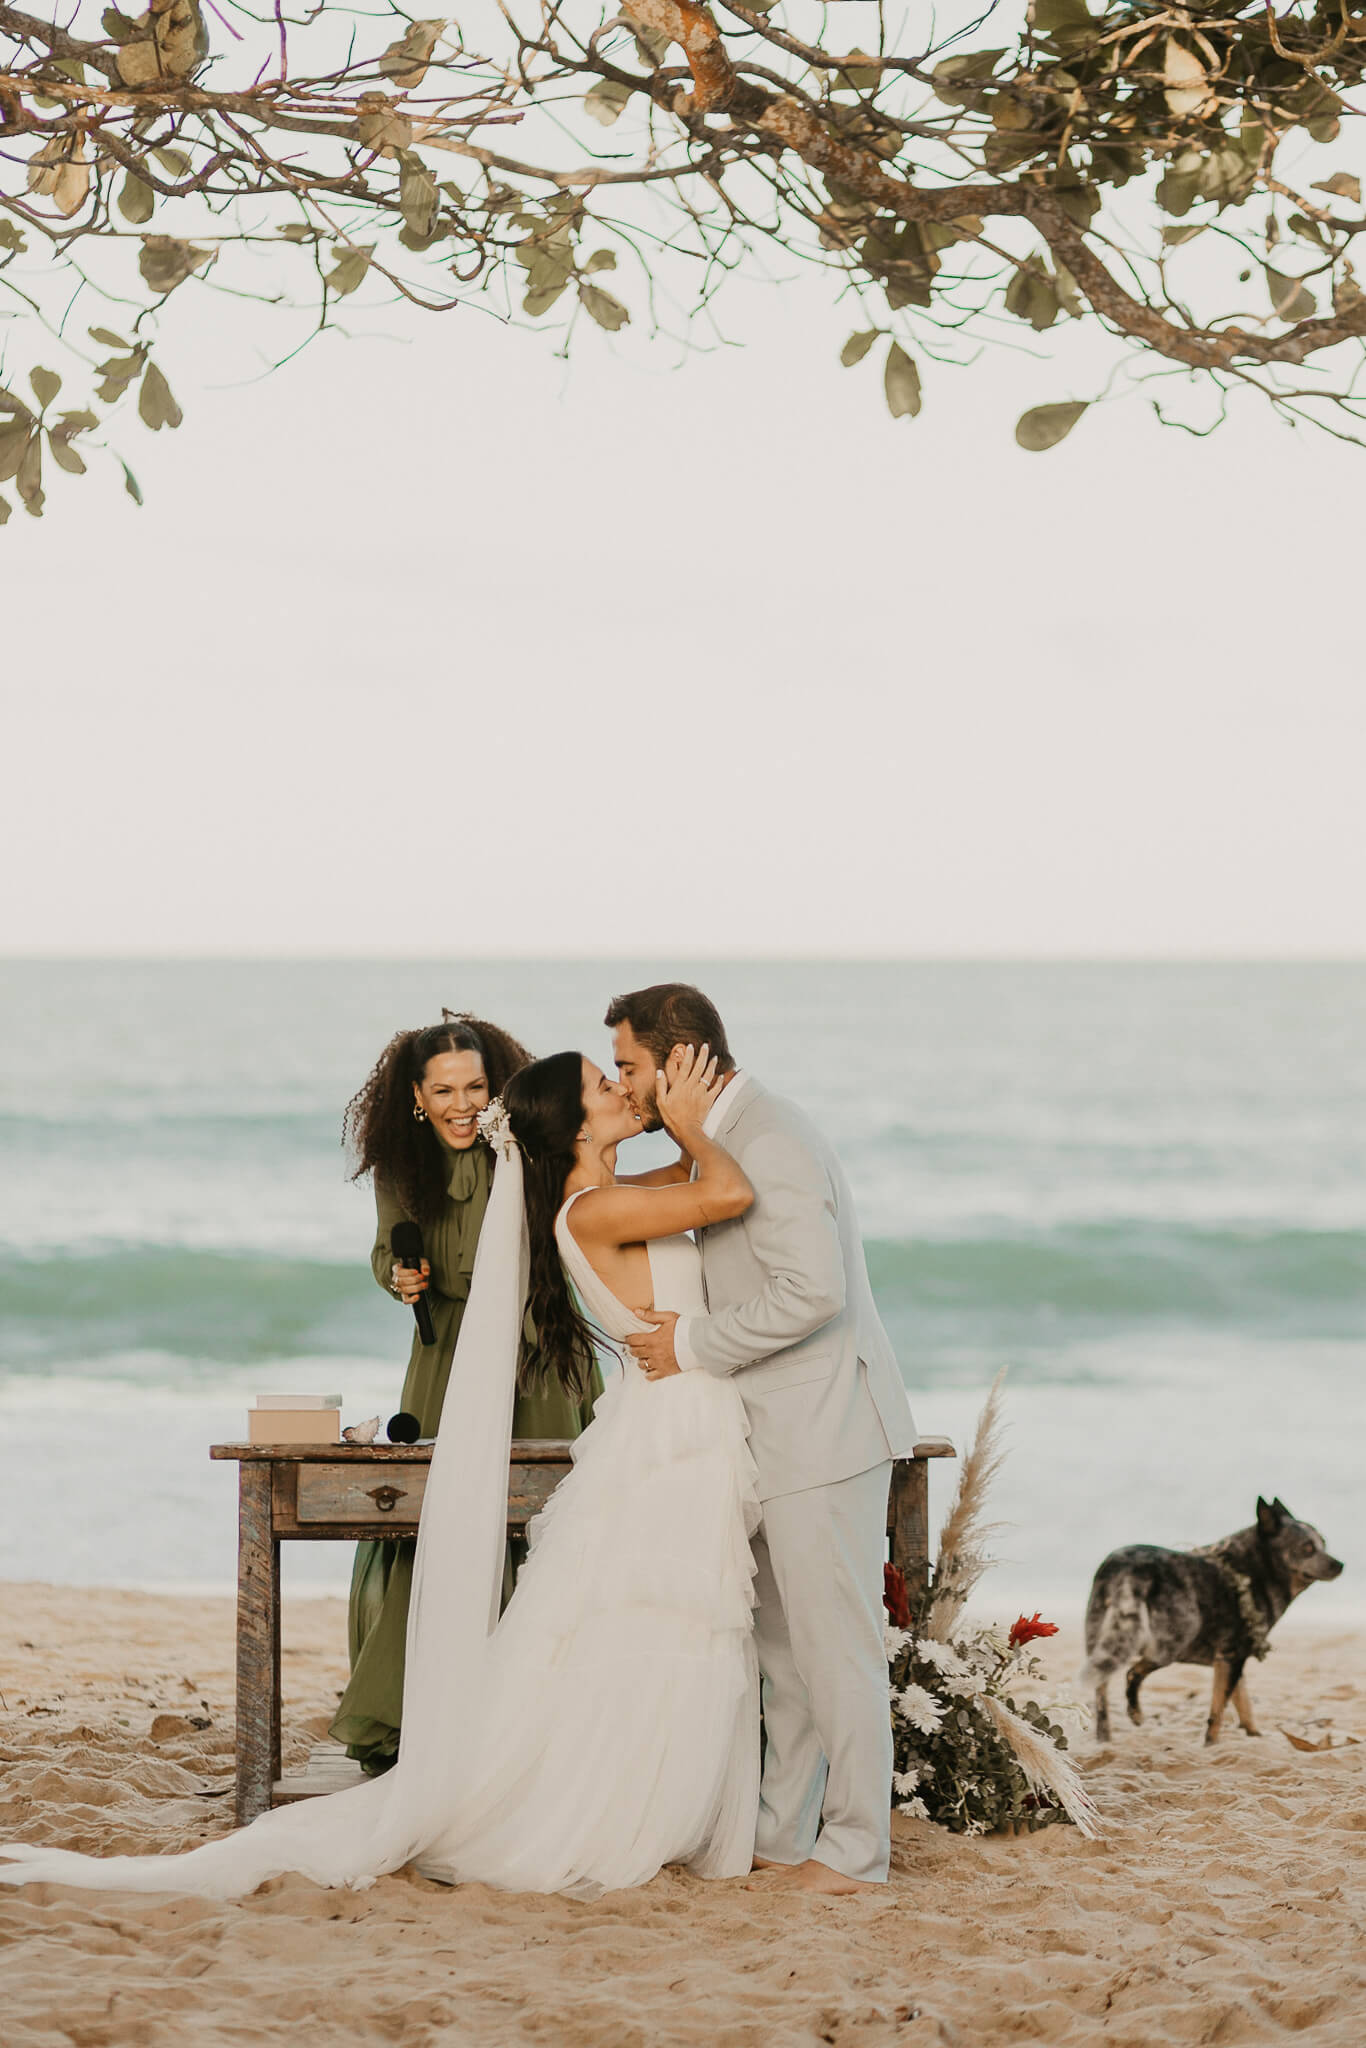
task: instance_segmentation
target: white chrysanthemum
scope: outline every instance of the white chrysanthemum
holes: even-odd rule
[[[912,1640],[911,1632],[894,1627],[887,1623],[884,1627],[884,1645],[885,1655],[890,1663]]]
[[[928,1821],[930,1817],[928,1809],[923,1799],[917,1796],[899,1803],[898,1811],[912,1817]]]
[[[922,1734],[933,1735],[939,1731],[946,1711],[944,1704],[925,1688],[912,1683],[896,1695],[897,1708],[908,1724]]]
[[[917,1654],[933,1666],[950,1693],[958,1697],[975,1698],[982,1688],[983,1673],[953,1646],[924,1638],[919,1644]]]
[[[1091,1704],[1069,1695],[1046,1703],[1046,1710],[1050,1719],[1064,1725],[1070,1721],[1077,1732],[1085,1732],[1091,1726],[1092,1710]]]
[[[915,1793],[920,1782],[920,1771],[913,1766],[905,1771],[893,1773],[893,1789],[899,1798],[908,1798]]]

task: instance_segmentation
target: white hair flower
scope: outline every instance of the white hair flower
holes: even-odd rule
[[[494,1098],[484,1109],[478,1112],[476,1122],[480,1135],[499,1156],[507,1157],[511,1148],[516,1142],[512,1132],[508,1112],[501,1098]]]
[[[902,1772],[894,1772],[892,1781],[894,1790],[898,1798],[909,1798],[915,1793],[920,1782],[920,1771],[913,1766]]]
[[[898,1811],[911,1817],[928,1821],[930,1817],[928,1809],[923,1799],[917,1796],[898,1803]]]
[[[898,1710],[911,1727],[926,1735],[933,1735],[940,1730],[946,1710],[944,1704],[926,1689],[916,1684],[910,1684],[896,1696]]]

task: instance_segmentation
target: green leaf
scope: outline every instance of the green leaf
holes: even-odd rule
[[[34,517],[41,517],[45,497],[41,487],[42,437],[36,430],[31,435],[18,467],[15,477],[16,488],[27,512]]]
[[[97,388],[97,397],[105,404],[113,403],[120,399],[129,384],[142,373],[146,350],[139,348],[126,357],[114,357],[97,367],[103,381]]]
[[[39,367],[30,371],[30,383],[41,408],[45,409],[58,394],[62,385],[62,379],[59,374],[46,368]]]
[[[630,86],[609,79],[599,79],[584,97],[584,111],[602,126],[611,126],[617,121],[632,95]]]
[[[48,443],[50,453],[60,468],[71,474],[83,474],[86,470],[86,464],[76,449],[72,447],[66,436],[56,429],[49,431]]]
[[[125,462],[120,464],[123,469],[125,481],[125,491],[140,508],[144,502],[142,493],[136,478]]]
[[[1049,35],[1055,30],[1089,26],[1093,20],[1085,0],[1032,0],[1030,19],[1035,31],[1042,35]]]
[[[107,37],[112,41],[120,45],[137,39],[142,32],[133,20],[111,6],[102,13],[101,24]]]
[[[1301,238],[1309,241],[1325,252],[1331,251],[1332,243],[1318,222],[1302,213],[1294,212],[1289,215],[1287,223],[1289,230]]]
[[[1036,407],[1026,412],[1017,423],[1015,438],[1020,447],[1032,452],[1043,452],[1064,440],[1088,407],[1089,401],[1058,403]]]
[[[399,203],[406,224],[416,237],[425,238],[431,234],[439,209],[439,200],[436,181],[421,159],[410,153],[405,153],[400,174]]]
[[[958,54],[945,59],[935,66],[931,76],[932,87],[936,97],[944,104],[952,106],[971,105],[979,99],[983,85],[990,77],[997,62],[1007,54],[1004,48]]]
[[[553,306],[567,287],[568,277],[556,282],[530,285],[523,299],[523,311],[533,318],[538,318]]]
[[[1041,259],[1030,256],[1016,272],[1005,294],[1006,309],[1016,316],[1029,322],[1036,332],[1042,332],[1054,323],[1061,309],[1059,293],[1054,279],[1050,277]]]
[[[378,93],[365,93],[358,100],[357,133],[362,143],[379,153],[410,149],[413,141],[413,123],[407,116],[396,111],[397,103]]]
[[[668,37],[638,21],[631,21],[630,25],[640,61],[646,69],[657,69],[666,62],[670,44]]]
[[[617,266],[617,258],[615,252],[609,249],[604,248],[593,252],[582,267],[583,274],[590,275],[609,270],[615,270]]]
[[[0,248],[15,253],[23,253],[27,246],[24,234],[7,219],[0,218]]]
[[[139,392],[138,407],[139,415],[152,431],[159,431],[164,426],[175,429],[182,423],[183,415],[172,394],[166,379],[155,363],[148,363]]]
[[[630,314],[626,306],[600,287],[580,282],[579,289],[580,300],[585,309],[598,324],[609,332],[614,332],[630,322]]]
[[[870,330],[858,331],[850,335],[841,350],[839,359],[843,367],[851,367],[863,360],[882,330],[875,328]]]
[[[57,135],[34,153],[27,165],[27,188],[41,196],[51,197],[56,210],[68,219],[79,211],[89,196],[92,172],[84,134]]]
[[[1360,206],[1362,193],[1361,179],[1355,175],[1339,171],[1327,179],[1313,182],[1311,189],[1319,190],[1335,196],[1346,198]]]
[[[0,527],[3,527],[7,522],[11,513],[11,508],[7,500],[0,496]]]
[[[1299,279],[1285,275],[1267,266],[1266,273],[1274,316],[1285,321],[1296,321],[1313,316],[1318,309],[1313,295]]]
[[[152,154],[160,166],[170,177],[180,179],[190,175],[192,168],[191,160],[184,152],[170,146],[163,145],[153,149]]]
[[[338,258],[335,268],[325,275],[325,283],[337,296],[345,296],[354,292],[365,279],[374,255],[376,245],[347,246],[334,243],[333,249]]]
[[[111,347],[121,350],[128,350],[131,345],[116,334],[109,330],[102,327],[95,327],[88,329],[89,336],[102,345]]]
[[[448,24],[445,19],[413,20],[402,38],[390,44],[381,55],[378,67],[381,74],[392,79],[404,92],[416,89],[423,81],[436,44]]]
[[[142,237],[142,249],[139,260],[139,270],[144,280],[153,291],[165,295],[172,291],[198,270],[214,261],[216,252],[173,237],[159,235]]]
[[[872,92],[881,84],[882,73],[880,64],[870,60],[869,53],[858,50],[849,52],[837,75],[835,88],[863,92]]]
[[[897,342],[893,341],[888,352],[884,374],[884,390],[889,411],[894,419],[906,416],[915,417],[921,409],[921,387],[918,368]]]
[[[16,476],[34,430],[30,420],[24,419],[0,427],[0,482],[7,481]]]
[[[117,203],[120,213],[133,224],[142,225],[151,219],[154,211],[156,195],[153,188],[132,172],[127,172],[119,192]]]
[[[96,428],[99,424],[98,416],[91,411],[83,409],[64,412],[60,417],[56,430],[66,437]]]
[[[1162,242],[1168,246],[1180,246],[1194,239],[1204,232],[1207,223],[1189,223],[1178,225],[1165,225],[1162,230]]]
[[[284,225],[278,231],[282,238],[297,244],[317,239],[317,231],[306,223],[295,222]]]
[[[1166,212],[1178,216],[1186,214],[1200,192],[1204,160],[1198,151],[1185,150],[1178,153],[1155,189],[1158,202]]]

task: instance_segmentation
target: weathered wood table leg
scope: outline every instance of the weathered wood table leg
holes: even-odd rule
[[[929,1548],[928,1463],[923,1457],[898,1460],[893,1469],[889,1506],[890,1561],[902,1571],[913,1607],[924,1594],[928,1586]]]
[[[280,1544],[273,1534],[271,1504],[272,1472],[269,1462],[243,1462],[239,1469],[239,1552],[236,1654],[236,1820],[243,1825],[270,1807],[273,1785],[280,1772]]]

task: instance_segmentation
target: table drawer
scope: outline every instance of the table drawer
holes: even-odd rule
[[[418,1520],[430,1468],[424,1464],[394,1464],[387,1467],[301,1463],[298,1468],[296,1518],[300,1525],[375,1523],[380,1528],[388,1521],[410,1525]]]

